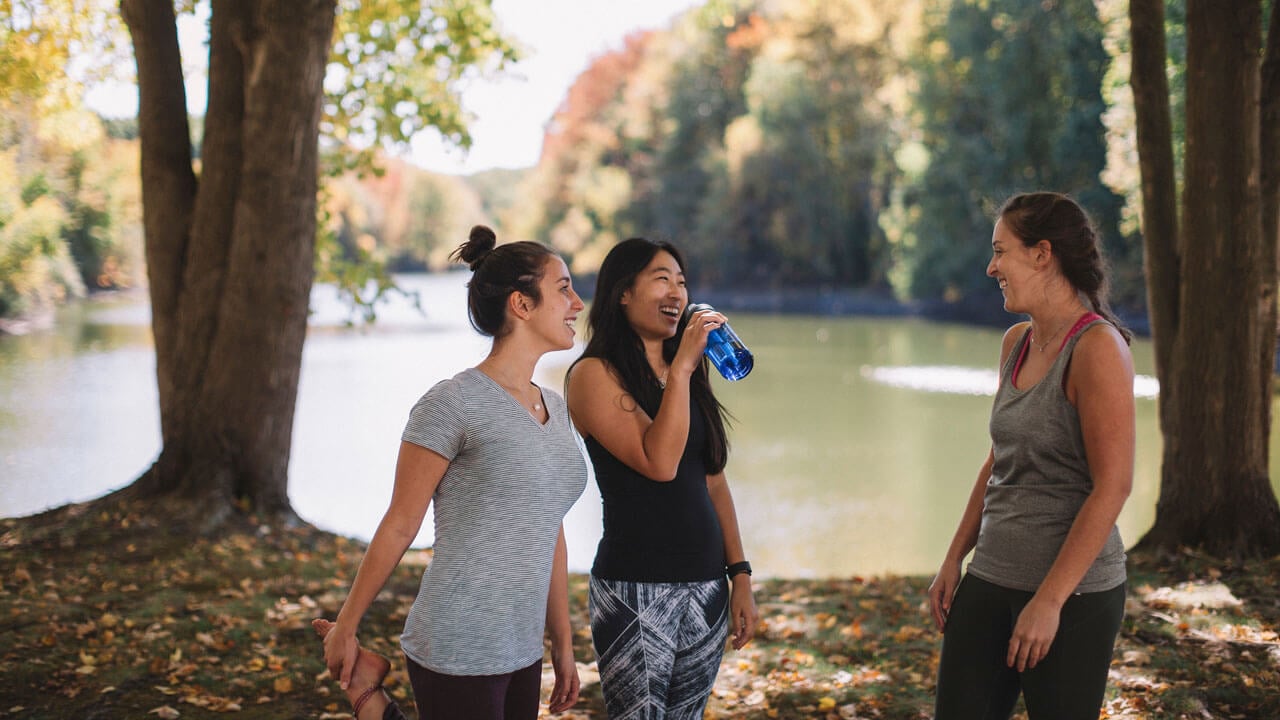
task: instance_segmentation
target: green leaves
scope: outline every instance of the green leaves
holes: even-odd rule
[[[458,94],[464,81],[479,74],[501,70],[519,57],[516,48],[496,30],[493,10],[486,0],[346,0],[340,2],[327,78],[322,133],[340,146],[368,149],[383,143],[402,145],[423,129],[433,128],[450,141],[464,147],[470,146],[466,115],[460,104]]]

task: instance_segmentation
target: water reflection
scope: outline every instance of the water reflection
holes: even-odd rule
[[[865,367],[860,370],[862,376],[872,381],[895,387],[920,391],[977,395],[994,395],[998,382],[998,372],[994,369],[981,369],[947,366]],[[1157,397],[1159,384],[1156,378],[1144,375],[1136,375],[1134,381],[1134,393],[1136,398],[1153,399]]]
[[[800,576],[932,572],[944,551],[988,446],[987,425],[1002,330],[932,324],[920,320],[758,316],[734,315],[735,328],[756,356],[753,374],[734,384],[715,378],[717,393],[732,414],[730,477],[749,555],[761,575]],[[346,327],[347,311],[331,291],[317,287],[302,369],[290,467],[290,497],[300,515],[325,529],[368,539],[389,502],[400,431],[415,400],[433,383],[481,360],[489,345],[466,322],[463,274],[406,279],[422,296],[422,313],[403,301],[384,307],[373,328]],[[0,516],[25,515],[64,502],[90,499],[128,482],[149,465],[159,448],[154,359],[144,298],[73,307],[54,331],[0,340]],[[1135,486],[1119,524],[1126,540],[1133,543],[1152,522],[1158,487],[1160,451],[1150,344],[1136,341],[1138,441]],[[600,531],[600,500],[592,484],[566,520],[573,569],[588,569]],[[558,391],[578,348],[544,357],[534,380]],[[417,545],[431,542],[430,517]]]

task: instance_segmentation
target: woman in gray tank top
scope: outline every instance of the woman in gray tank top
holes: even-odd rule
[[[544,634],[549,632],[555,683],[549,709],[556,714],[576,704],[579,688],[568,605],[567,555],[562,518],[585,488],[587,471],[562,397],[531,382],[535,365],[544,353],[573,347],[576,317],[583,309],[563,260],[545,246],[527,241],[497,245],[493,231],[478,225],[453,257],[468,263],[474,274],[468,285],[468,308],[473,327],[494,340],[488,356],[476,366],[434,385],[414,406],[402,437],[391,503],[371,541],[336,621],[318,620],[313,625],[323,639],[326,664],[351,700],[357,720],[395,720],[405,717],[380,687],[390,662],[359,646],[356,636],[358,624],[420,528],[429,504],[435,508],[434,552],[400,639],[420,716],[468,720],[533,720],[538,716]]]
[[[1125,594],[1125,553],[1115,522],[1131,489],[1135,442],[1133,368],[1128,335],[1107,308],[1100,243],[1085,210],[1066,195],[1043,192],[1018,195],[1008,200],[997,215],[987,273],[999,283],[1007,311],[1031,316],[1006,331],[1000,355],[1000,379],[990,419],[991,446],[942,565],[928,592],[933,618],[944,635],[936,699],[936,720],[1008,719],[1021,692],[1031,719],[1095,720],[1100,713],[1113,647],[1123,617]],[[961,563],[972,549],[973,556],[962,579]]]

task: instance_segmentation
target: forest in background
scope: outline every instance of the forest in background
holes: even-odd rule
[[[921,304],[934,314],[976,321],[1001,316],[995,287],[984,275],[994,206],[1014,191],[1049,188],[1069,192],[1084,201],[1099,225],[1113,269],[1113,301],[1125,315],[1142,321],[1144,299],[1134,118],[1128,79],[1127,4],[1121,0],[832,0],[712,0],[661,30],[635,33],[620,48],[596,58],[575,82],[547,128],[540,162],[530,170],[496,170],[464,178],[437,175],[385,156],[376,174],[335,173],[323,184],[317,277],[371,279],[370,266],[393,272],[444,268],[448,253],[477,221],[494,224],[503,239],[540,239],[565,254],[575,272],[589,276],[615,241],[634,235],[668,238],[687,250],[694,289],[813,293],[846,292]],[[34,316],[84,292],[145,284],[135,122],[100,119],[75,103],[9,99],[0,122],[0,317]],[[1169,71],[1175,106],[1181,99],[1183,0],[1167,0]]]

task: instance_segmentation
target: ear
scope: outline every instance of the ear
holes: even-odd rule
[[[622,294],[620,298],[619,304],[622,306],[626,306],[629,302],[632,293],[631,289],[626,289]]]
[[[1052,244],[1046,239],[1042,239],[1035,244],[1034,249],[1035,253],[1035,258],[1037,265],[1046,265],[1052,259]]]
[[[518,291],[512,291],[508,297],[508,310],[511,315],[523,319],[527,319],[534,308],[534,304],[531,298]]]

